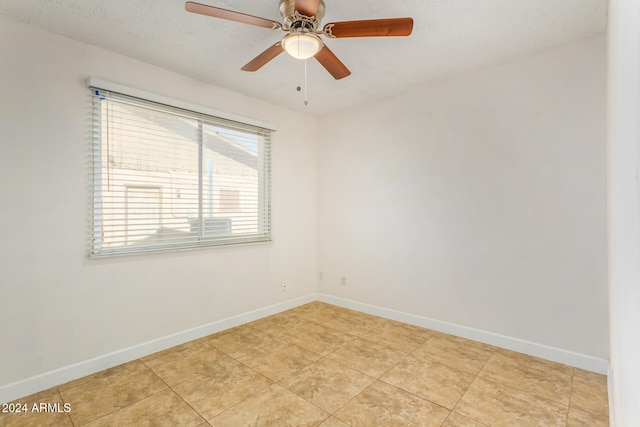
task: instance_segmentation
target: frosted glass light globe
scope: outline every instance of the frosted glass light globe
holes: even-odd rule
[[[293,33],[284,37],[282,43],[284,48],[288,54],[297,59],[304,60],[313,57],[322,47],[322,42],[318,36],[312,34],[300,33]]]

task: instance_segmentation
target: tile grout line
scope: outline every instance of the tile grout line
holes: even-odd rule
[[[350,341],[341,345],[326,355],[319,354],[321,356],[319,359],[306,366],[301,368],[285,377],[277,381],[278,385],[321,410],[329,414],[329,416],[318,425],[320,425],[330,418],[335,417],[346,424],[351,425],[351,424],[335,415],[338,411],[374,384],[379,379],[356,369],[350,367],[338,361],[329,358],[330,355],[358,339],[365,339],[358,335],[353,335],[341,330],[326,325],[330,320],[320,323],[313,319],[305,318],[301,315],[295,314],[294,317],[299,317],[303,320],[312,322],[324,327],[353,337]],[[291,390],[280,383],[282,381],[293,376],[312,365],[320,362],[324,360],[327,360],[349,369],[352,369],[363,374],[374,380],[352,398],[340,406],[333,412],[329,412]],[[281,339],[289,344],[299,346],[299,345],[281,338]],[[300,347],[315,354],[318,354],[308,348]],[[368,332],[375,328],[371,328]],[[375,341],[367,340],[376,343]]]
[[[341,363],[336,362],[348,368],[353,369],[375,379],[373,382],[362,390],[355,396],[337,409],[331,416],[335,416],[335,413],[365,391],[374,385],[378,381],[379,381],[413,396],[423,401],[425,401],[449,411],[449,415],[453,411],[437,403],[416,394],[410,391],[389,383],[383,380],[382,377],[395,368],[399,364],[415,352],[419,348],[435,336],[436,335],[432,335],[408,353],[395,347],[390,346],[384,342],[374,341],[368,338],[364,338],[361,336],[355,336],[355,339],[361,338],[377,344],[403,352],[404,356],[393,365],[377,377],[373,377],[365,373],[353,368],[351,368]],[[332,352],[320,359],[316,363],[323,359],[328,357]],[[432,332],[430,329],[417,327],[421,329]],[[343,347],[348,344],[344,344],[344,345],[335,350],[334,352]],[[375,327],[370,329],[368,333],[375,329]],[[447,365],[442,365],[447,367]]]
[[[569,407],[569,403],[560,402],[553,399],[525,389],[520,386],[507,384],[502,383],[499,379],[493,378],[490,374],[480,379],[483,381],[486,381],[498,386],[502,387],[506,387],[534,397],[540,400],[551,403],[555,405],[561,405],[568,408]],[[573,382],[574,372],[576,368],[570,366],[552,362],[553,363],[571,368],[572,372],[570,384],[570,390],[572,390]],[[498,349],[491,357],[497,354],[501,354]],[[478,374],[479,377],[484,367]],[[536,356],[527,356],[533,358]],[[489,361],[487,359],[487,364]],[[570,395],[569,398],[570,401]]]
[[[224,413],[234,408],[248,400],[262,393],[266,390],[274,385],[277,385],[298,397],[306,401],[307,400],[280,384],[280,381],[291,376],[314,363],[318,362],[326,357],[321,355],[321,358],[278,380],[274,380],[259,372],[244,362],[231,355],[222,349],[218,348],[214,344],[206,343],[218,351],[256,373],[272,382],[269,386],[264,388],[240,401],[212,417],[211,420]],[[251,327],[259,332],[269,335],[287,344],[303,348],[296,344],[283,339],[258,327],[252,325]],[[333,415],[311,402],[308,402],[329,415],[323,422]],[[315,354],[319,354],[307,349],[303,349]],[[201,415],[209,425],[209,421]]]
[[[514,390],[539,399],[543,405],[546,402],[566,408],[565,421],[564,426],[568,424],[569,414],[574,398],[577,368],[571,367],[571,371],[568,403],[565,404],[530,391],[525,386],[529,383],[523,384],[510,385],[503,383],[502,377],[489,374],[483,375],[487,370],[488,363],[495,357],[501,354],[500,349],[493,348],[488,356],[451,409],[445,407],[399,386],[387,382],[381,379],[411,356],[417,358],[424,359],[452,370],[469,374],[469,372],[431,358],[435,353],[430,353],[425,356],[417,355],[418,350],[424,346],[431,340],[437,337],[437,334],[432,334],[423,342],[408,352],[389,345],[385,342],[365,336],[375,331],[377,327],[365,328],[367,331],[357,334],[352,334],[344,330],[328,325],[332,321],[340,321],[345,323],[345,327],[351,322],[358,322],[358,331],[362,331],[356,315],[350,318],[350,313],[361,313],[356,310],[341,308],[340,313],[344,309],[348,315],[344,316],[336,315],[336,312],[329,309],[324,313],[320,310],[310,309],[305,312],[297,312],[287,315],[287,310],[268,317],[291,317],[296,324],[300,322],[308,322],[350,337],[349,339],[326,354],[320,354],[294,342],[286,334],[276,335],[270,332],[271,328],[255,326],[250,322],[241,326],[247,326],[252,330],[287,345],[294,346],[320,357],[293,372],[289,373],[277,380],[273,379],[251,367],[246,363],[214,345],[210,340],[212,336],[223,335],[225,331],[210,334],[197,340],[205,339],[204,343],[206,348],[216,351],[247,368],[255,374],[268,380],[270,384],[212,417],[212,420],[222,414],[253,398],[262,394],[275,384],[318,409],[329,415],[317,424],[323,423],[333,417],[349,425],[352,425],[335,414],[363,394],[377,383],[385,384],[399,391],[444,409],[449,412],[440,425],[444,425],[459,405],[462,400],[467,394],[473,383],[479,380],[486,381],[500,388],[510,388]],[[370,384],[365,387],[354,396],[332,412],[327,411],[282,385],[283,381],[298,374],[303,370],[323,361],[329,361],[349,369],[359,372],[373,380]],[[358,339],[398,351],[404,354],[388,368],[379,374],[373,376],[345,364],[342,360],[329,358],[333,354],[349,345],[354,344]],[[212,425],[205,417],[190,404],[149,365],[143,360],[150,355],[140,358],[131,362],[139,362],[167,387],[128,404],[115,410],[89,421],[90,423],[126,409],[147,399],[162,393],[168,389],[205,421],[203,425]],[[66,402],[62,395],[61,385],[57,385],[55,389],[62,402]],[[526,360],[514,359],[515,362],[526,367]],[[72,426],[77,425],[72,418],[70,413],[66,414]],[[484,423],[465,415],[459,414],[483,425]],[[419,329],[431,332],[437,332],[427,328],[418,327]],[[321,321],[321,316],[324,314],[329,320]],[[386,320],[379,316],[368,315],[377,318]],[[75,386],[64,391],[74,390]],[[253,322],[258,322],[264,319],[259,319]],[[344,325],[338,322],[339,327]],[[329,303],[325,305],[332,307]],[[247,345],[241,344],[243,348]],[[156,359],[146,359],[151,361]],[[188,379],[177,384],[181,384]],[[532,365],[534,368],[538,365]]]
[[[377,380],[378,380],[396,366],[410,354],[396,348],[391,347],[383,343],[378,342],[370,340],[365,338],[358,337],[355,339],[362,339],[371,343],[381,345],[393,350],[402,352],[403,356],[395,363],[391,367],[384,371],[376,377],[369,374],[356,368],[349,366],[338,360],[329,359],[343,366],[361,373]],[[337,349],[333,352],[326,356],[327,357],[334,353],[341,348],[342,348],[349,344],[345,344],[345,345]]]
[[[79,425],[86,425],[104,417],[111,415],[136,403],[140,402],[161,392],[166,389],[163,389],[139,399],[132,402],[124,406],[118,408],[110,412],[101,415],[96,418],[92,419],[85,423]],[[159,378],[162,382],[166,384],[161,378],[140,359],[135,359],[124,364],[129,364],[134,363],[139,361],[145,368],[149,369],[153,375]],[[59,389],[60,386],[56,386],[62,400],[66,403],[61,391]],[[79,385],[64,391],[72,390],[84,385]],[[72,424],[76,427],[75,423],[71,417],[69,412],[69,417],[71,420]],[[118,365],[106,370],[118,368],[123,365]],[[98,374],[96,373],[89,376],[89,377]]]
[[[343,419],[336,415],[337,412],[354,400],[360,395],[373,386],[377,380],[374,380],[374,381],[346,402],[333,412],[331,415],[342,421],[350,426],[352,425],[352,424]]]
[[[55,388],[58,395],[63,403],[69,403],[71,402],[66,402],[61,393],[59,389],[59,386],[56,386]],[[73,420],[69,411],[69,413],[66,414],[69,419],[72,426],[75,427],[76,427],[76,425]]]
[[[146,364],[146,362],[140,359],[139,359],[148,369],[152,371],[154,375],[160,379],[167,387],[167,389],[171,390],[175,395],[179,397],[181,401],[182,401],[197,414],[206,422],[208,423],[208,420],[188,402],[170,385],[157,373],[153,370],[153,368]],[[182,384],[182,381],[181,383],[178,384]]]
[[[381,375],[377,380],[380,381],[399,390],[403,391],[415,397],[447,410],[450,413],[447,415],[447,419],[453,411],[453,409],[450,409],[438,403],[421,396],[411,391],[385,381],[382,377],[387,374],[395,368],[406,359],[411,356],[418,358],[421,358],[413,354],[430,340],[436,336],[432,335],[421,344],[408,353],[395,364]],[[438,364],[449,368],[449,366],[429,359],[431,361]],[[432,331],[426,328],[420,328],[430,331]],[[442,422],[446,421],[446,417]]]
[[[492,350],[492,354],[488,357],[487,358],[482,365],[482,366],[475,375],[474,378],[469,384],[456,403],[453,407],[451,411],[451,413],[453,413],[457,407],[460,402],[464,397],[473,383],[477,380],[480,375],[480,374],[485,368],[485,367],[491,358],[496,352],[496,350]],[[479,423],[484,425],[484,422],[479,421],[474,418],[468,417],[466,415],[462,415],[474,421],[480,422]]]
[[[102,415],[83,424],[81,425],[87,425],[92,423],[100,419],[102,419],[130,407],[131,406],[135,404],[157,395],[171,388],[168,387],[166,388],[158,391],[133,402],[124,406],[120,407],[119,407],[113,411],[110,412]]]
[[[257,371],[240,360],[224,351],[218,348],[213,344],[207,342],[207,345],[210,345],[214,349],[222,353],[226,356],[239,363],[245,367],[252,371],[256,374],[272,382],[269,385],[250,395],[233,405],[225,409],[211,418],[212,420],[225,412],[262,393],[269,388],[276,384],[276,381]],[[206,418],[201,413],[201,417],[209,424],[210,420]]]
[[[374,381],[368,386],[342,406],[341,408],[371,387],[377,382],[381,382],[396,389],[411,395],[421,400],[445,409],[449,412],[448,417],[452,411],[445,407],[437,403],[423,397],[413,392],[389,383],[381,378],[384,376],[395,368],[406,359],[410,356],[419,348],[428,342],[434,336],[431,336],[410,352],[404,352],[404,351],[390,346],[383,342],[368,340],[375,343],[403,352],[405,355],[389,368],[377,377],[374,377]],[[420,328],[427,330],[426,328]]]
[[[570,389],[569,398],[569,402],[567,406],[567,412],[565,420],[565,426],[568,425],[569,415],[571,408],[571,403],[573,399],[573,393],[574,381],[576,373],[576,369],[575,366],[572,370],[571,384]]]

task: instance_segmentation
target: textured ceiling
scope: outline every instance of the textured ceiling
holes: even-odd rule
[[[608,0],[325,0],[326,14],[322,24],[347,20],[404,17],[414,17],[414,31],[410,37],[331,39],[326,43],[353,73],[348,77],[336,82],[314,59],[308,62],[308,106],[303,105],[303,96],[295,90],[304,71],[303,63],[282,54],[258,71],[250,73],[240,71],[240,67],[282,37],[283,33],[185,12],[182,0],[0,0],[0,15],[98,46],[241,93],[292,109],[318,116],[411,89],[412,85],[462,71],[490,66],[513,57],[534,53],[605,31]],[[278,0],[269,0],[256,2],[239,0],[198,0],[204,3],[279,21]]]

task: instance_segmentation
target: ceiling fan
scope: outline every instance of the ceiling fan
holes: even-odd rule
[[[295,58],[304,60],[313,57],[336,79],[341,79],[352,74],[349,70],[323,42],[319,36],[323,35],[329,38],[396,36],[407,36],[411,34],[413,26],[413,18],[404,18],[361,20],[330,23],[321,28],[320,23],[325,13],[324,0],[280,0],[280,13],[283,19],[283,23],[238,12],[190,1],[186,2],[185,9],[190,12],[262,27],[287,33],[282,40],[269,47],[255,58],[240,69],[244,71],[256,71],[280,54],[285,51]]]

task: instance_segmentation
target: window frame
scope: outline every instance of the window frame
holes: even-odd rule
[[[275,130],[275,126],[182,101],[108,82],[91,77],[86,81],[91,95],[92,128],[91,147],[91,186],[90,193],[91,209],[90,218],[91,222],[89,255],[93,258],[199,249],[216,247],[261,244],[272,242],[271,217],[271,136]],[[194,235],[184,241],[134,246],[126,245],[108,248],[103,247],[104,231],[102,172],[103,174],[103,145],[101,128],[103,121],[99,98],[107,94],[122,99],[136,100],[142,108],[156,109],[171,114],[178,114],[193,120],[197,120],[200,130],[198,138],[198,207],[197,211],[198,227]],[[256,148],[257,161],[256,197],[251,206],[255,206],[256,232],[236,235],[229,233],[225,235],[212,236],[206,234],[206,227],[202,175],[205,168],[202,153],[205,139],[201,128],[206,125],[254,133],[259,137],[261,149]],[[128,232],[128,225],[124,224],[122,230]],[[154,186],[153,181],[147,185]]]

